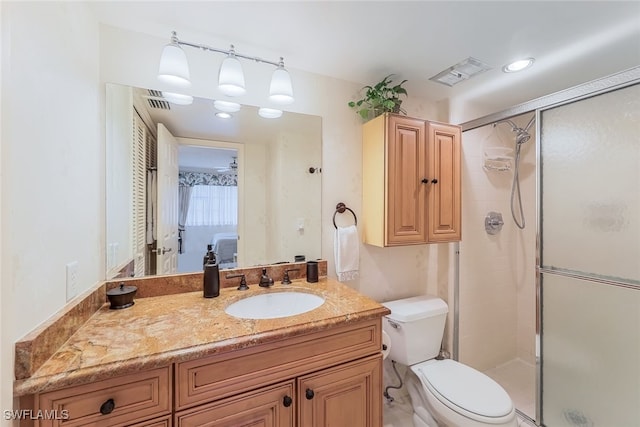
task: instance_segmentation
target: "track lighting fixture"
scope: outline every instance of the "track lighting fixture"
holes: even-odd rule
[[[183,51],[182,46],[188,46],[202,50],[227,55],[220,67],[218,75],[218,89],[225,95],[232,97],[240,96],[246,94],[245,81],[240,58],[272,65],[276,67],[272,75],[269,91],[269,99],[272,103],[284,105],[294,102],[293,89],[290,75],[284,66],[284,61],[282,57],[276,62],[237,53],[233,45],[227,50],[189,42],[178,39],[177,34],[173,30],[170,42],[164,47],[160,60],[158,79],[162,82],[185,88],[191,85],[190,79],[189,68],[185,52]]]

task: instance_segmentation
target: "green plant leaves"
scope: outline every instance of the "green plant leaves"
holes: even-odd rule
[[[352,101],[348,102],[348,106],[355,109],[357,113],[365,120],[372,116],[375,117],[385,112],[399,112],[406,114],[404,110],[400,108],[402,101],[400,98],[401,95],[407,96],[407,90],[401,86],[408,81],[404,80],[398,84],[391,86],[393,74],[387,76],[373,86],[366,85],[361,89],[366,91],[363,98],[357,101]]]

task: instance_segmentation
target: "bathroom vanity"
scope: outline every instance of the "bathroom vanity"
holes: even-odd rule
[[[106,304],[86,321],[47,361],[28,377],[16,382],[14,394],[21,398],[21,409],[31,409],[35,419],[23,421],[23,425],[44,426],[114,425],[147,426],[245,426],[258,424],[272,426],[316,426],[339,425],[373,427],[382,425],[382,393],[381,318],[390,311],[374,301],[331,279],[321,279],[318,283],[310,284],[300,280],[266,289],[253,285],[248,292],[225,287],[218,298],[205,299],[199,291],[137,299],[131,308],[110,311]],[[226,314],[225,307],[241,299],[254,295],[291,291],[311,293],[326,300],[320,307],[299,315],[265,319],[241,319]]]

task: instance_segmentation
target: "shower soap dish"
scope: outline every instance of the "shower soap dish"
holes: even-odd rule
[[[507,171],[511,170],[514,157],[513,156],[513,149],[505,147],[489,147],[484,150],[483,159],[483,169],[487,171]]]

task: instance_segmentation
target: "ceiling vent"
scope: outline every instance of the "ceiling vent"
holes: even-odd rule
[[[165,100],[163,96],[161,91],[153,90],[148,90],[149,95],[147,97],[148,102],[151,107],[155,109],[170,110],[171,108],[170,103]]]
[[[491,67],[474,58],[470,57],[448,68],[429,79],[430,80],[450,86],[454,86],[456,84],[489,70]]]

